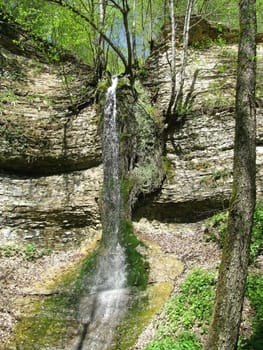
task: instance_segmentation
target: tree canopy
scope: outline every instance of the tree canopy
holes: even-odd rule
[[[61,0],[12,0],[8,1],[0,0],[0,8],[6,15],[13,18],[34,34],[49,41],[57,47],[71,51],[89,64],[96,64],[103,50],[105,68],[114,73],[121,72],[130,65],[142,63],[149,54],[151,43],[156,40],[163,25],[170,21],[169,0]],[[232,26],[238,26],[238,6],[237,1],[215,0],[194,0],[193,4],[192,13],[215,21],[219,24],[226,23]],[[174,16],[184,16],[186,12],[187,1],[181,0],[174,0]],[[259,10],[263,5],[263,1],[259,0],[257,5]]]

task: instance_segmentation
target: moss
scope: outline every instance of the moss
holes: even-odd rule
[[[100,254],[99,254],[101,249],[99,245],[89,254],[89,255],[85,260],[81,266],[75,281],[74,282],[74,295],[79,297],[83,291],[83,289],[87,287],[89,281],[93,275],[95,271],[95,268],[97,265],[98,258]]]
[[[27,317],[23,317],[16,329],[15,336],[15,340],[14,340],[8,344],[8,349],[15,349],[19,348],[30,349],[46,349],[47,346],[51,346],[64,345],[60,342],[65,342],[70,339],[70,334],[69,330],[72,326],[74,322],[74,318],[70,314],[70,312],[66,313],[65,310],[71,310],[70,305],[71,307],[72,297],[65,294],[63,295],[54,296],[43,298],[35,298],[31,300],[33,307],[31,307],[30,313]]]
[[[129,211],[130,201],[130,194],[135,184],[134,178],[127,175],[127,176],[122,179],[121,182],[121,194],[122,200],[124,204],[124,208],[126,206],[129,208],[126,208],[128,212]]]
[[[135,300],[129,309],[125,318],[120,324],[117,328],[115,337],[114,341],[114,345],[111,350],[126,350],[131,348],[134,344],[143,330],[149,323],[155,314],[160,311],[161,308],[167,300],[173,288],[173,284],[170,280],[169,282],[163,282],[152,285],[147,288],[147,294],[140,295],[140,294],[135,297]]]
[[[101,115],[100,119],[102,119],[103,112],[105,104],[107,88],[111,85],[110,84],[109,80],[105,80],[100,80],[97,86],[95,93],[96,109],[98,114]]]
[[[78,324],[77,317],[79,301],[83,291],[87,288],[87,283],[92,276],[98,255],[99,247],[97,247],[83,260],[79,261],[65,273],[64,271],[50,286],[46,285],[50,291],[47,295],[38,295],[37,292],[35,297],[29,296],[17,301],[20,310],[24,312],[15,329],[14,334],[6,346],[9,350],[18,348],[31,349],[45,349],[54,346],[63,346],[71,340],[72,336],[72,329],[78,329]]]
[[[127,90],[131,91],[131,87],[130,80],[126,77],[122,77],[120,80],[119,78],[117,90],[118,92],[122,90],[129,89]]]
[[[122,240],[122,244],[125,248],[126,252],[128,267],[128,287],[135,287],[140,290],[145,290],[147,286],[149,274],[149,265],[145,258],[138,250],[138,249],[142,244],[139,240],[135,235],[133,231],[132,222],[124,219],[121,223]]]
[[[107,90],[109,86],[109,81],[107,80],[100,80],[97,87],[97,91],[101,92],[106,93]]]
[[[172,161],[166,157],[164,156],[163,155],[162,162],[162,166],[164,170],[164,172],[166,176],[167,181],[170,183],[172,183],[174,179],[174,175],[175,169],[173,167]]]
[[[129,307],[126,316],[117,329],[115,339],[115,346],[110,350],[123,350],[130,349],[134,344],[138,337],[152,319],[155,314],[160,311],[160,310],[168,299],[174,287],[174,278],[179,275],[183,270],[183,265],[171,255],[167,258],[167,254],[163,254],[160,246],[156,243],[142,237],[140,237],[145,245],[143,249],[147,250],[150,263],[150,278],[153,283],[148,284],[146,290],[142,292],[138,291],[138,289],[131,289],[133,296],[130,301]],[[162,275],[159,274],[162,270]]]

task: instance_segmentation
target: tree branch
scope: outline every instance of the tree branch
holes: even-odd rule
[[[44,0],[50,3],[53,3],[68,9],[81,18],[87,22],[94,30],[98,32],[101,36],[109,45],[115,52],[119,57],[123,63],[125,67],[125,70],[128,71],[128,63],[126,58],[121,51],[112,41],[92,20],[88,17],[86,16],[79,10],[75,7],[67,3],[62,0]],[[110,0],[114,3],[116,2],[114,1]]]
[[[121,7],[116,1],[112,0],[109,1],[122,13],[124,12],[124,7]]]

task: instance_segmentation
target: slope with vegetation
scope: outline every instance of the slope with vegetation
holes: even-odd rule
[[[3,288],[0,316],[5,320],[0,333],[3,341],[13,328],[15,322],[20,316],[13,303],[20,287],[36,278],[25,270],[43,272],[42,261],[47,265],[59,256],[66,261],[78,259],[81,253],[62,253],[85,238],[98,240],[97,231],[100,227],[101,147],[101,114],[106,89],[112,74],[126,74],[119,91],[123,128],[120,136],[123,147],[123,164],[129,171],[132,181],[125,181],[124,194],[133,196],[135,226],[139,233],[159,243],[164,255],[169,252],[185,263],[185,274],[175,284],[175,293],[154,325],[151,332],[133,348],[162,349],[201,349],[205,341],[214,297],[216,269],[225,220],[221,214],[208,221],[207,228],[199,220],[208,218],[216,212],[228,207],[232,178],[238,14],[237,1],[144,1],[116,1],[14,0],[7,2],[3,0],[0,4],[1,12],[0,28],[1,32],[0,54],[1,66],[0,174],[1,228],[1,266],[0,283],[11,291]],[[247,287],[247,299],[244,305],[244,320],[241,326],[240,349],[260,349],[262,345],[262,207],[260,203],[255,213],[254,234],[251,247],[251,264]],[[263,191],[262,112],[262,46],[258,43],[257,61],[258,65],[257,104],[258,121],[257,134],[257,193],[260,200]],[[258,31],[261,31],[261,1],[257,1]],[[181,34],[173,38],[173,16]],[[24,275],[25,279],[15,276],[19,264]],[[183,21],[185,13],[192,13],[192,21]],[[207,264],[210,271],[199,270]],[[148,343],[155,333],[156,339]],[[224,24],[231,24],[231,30]]]

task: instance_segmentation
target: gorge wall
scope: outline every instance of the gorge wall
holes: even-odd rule
[[[146,216],[151,219],[157,219],[163,221],[191,222],[212,215],[215,211],[227,208],[231,190],[234,135],[235,122],[234,117],[237,50],[237,44],[226,43],[227,41],[196,41],[189,49],[188,63],[185,74],[186,78],[184,88],[184,103],[182,113],[175,122],[173,127],[167,131],[166,156],[170,167],[167,174],[167,178],[159,194],[149,203],[138,209],[138,216]],[[167,108],[171,92],[170,76],[171,46],[167,36],[162,36],[145,65],[147,78],[144,83],[145,87],[150,90],[152,98],[161,116]],[[257,87],[257,187],[258,198],[262,197],[263,191],[263,131],[262,108],[262,66],[263,46],[258,44],[257,51],[258,58]],[[180,81],[179,73],[180,69],[181,51],[180,46],[177,50],[178,55],[176,63],[178,67],[176,81]],[[202,32],[200,28],[193,34],[193,38]],[[227,30],[226,37],[230,34]],[[209,29],[205,27],[205,33]]]
[[[83,238],[100,227],[100,206],[102,175],[100,118],[94,97],[96,88],[92,70],[74,58],[67,57],[60,63],[50,63],[32,49],[30,41],[24,38],[19,31],[2,23],[0,30],[1,41],[0,48],[1,70],[0,101],[0,241],[5,242],[20,238],[22,240],[36,238],[46,241],[67,242],[76,240],[78,236]],[[233,151],[235,68],[237,45],[225,43],[224,47],[216,45],[205,48],[196,47],[190,49],[186,74],[185,95],[189,100],[188,109],[175,124],[173,129],[167,131],[166,158],[167,176],[159,193],[149,196],[141,196],[134,211],[134,218],[146,217],[163,221],[179,221],[188,222],[209,216],[214,212],[227,207],[231,186],[231,175]],[[169,101],[170,93],[169,59],[171,52],[168,39],[162,38],[146,63],[144,84],[160,119]],[[258,195],[263,196],[263,127],[261,101],[263,91],[259,80],[258,89],[258,124],[257,139]],[[259,45],[258,51],[260,71],[263,51]],[[14,39],[24,39],[23,49],[16,43]]]

